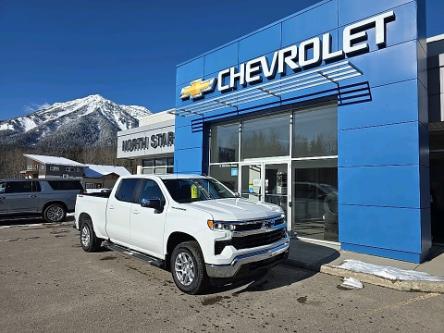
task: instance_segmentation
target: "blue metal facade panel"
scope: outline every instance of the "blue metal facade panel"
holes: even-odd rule
[[[274,51],[280,48],[281,44],[281,25],[280,23],[273,26],[267,28],[247,37],[243,39],[239,42],[239,62],[241,63],[266,54],[270,52]]]
[[[372,16],[385,11],[389,9],[397,7],[410,2],[417,2],[412,0],[382,0],[368,1],[346,0],[338,0],[339,26],[343,26]],[[416,14],[415,16],[415,20],[416,22]],[[412,16],[411,19],[414,19]]]
[[[177,127],[175,129],[175,136],[178,137],[184,137],[188,138],[188,140],[184,140],[176,141],[175,144],[175,150],[179,150],[193,148],[197,148],[202,147],[203,143],[203,134],[201,131],[196,133],[193,133],[191,125],[187,125],[189,126],[185,126]]]
[[[419,135],[418,126],[417,122],[409,122],[396,124],[380,126],[361,128],[341,131],[340,142],[339,144],[346,154],[339,154],[339,167],[379,166],[417,165],[419,161],[419,145],[418,147]],[[356,142],[360,143],[358,146]]]
[[[365,78],[369,83],[371,87],[375,87],[418,78],[417,77],[417,45],[416,41],[410,41],[356,57],[352,59],[354,65],[360,69],[364,74]]]
[[[364,83],[368,86],[369,98],[358,103],[347,103],[339,99],[338,120],[339,238],[343,249],[417,262],[425,257],[430,247],[430,205],[428,171],[428,145],[426,71],[426,51],[424,47],[424,0],[398,0],[358,1],[354,0],[333,0],[326,1],[291,16],[179,66],[177,70],[176,108],[194,103],[190,100],[182,101],[179,97],[180,90],[192,80],[214,77],[218,71],[264,55],[270,59],[274,51],[291,44],[329,32],[333,35],[333,50],[342,47],[342,33],[344,26],[389,10],[395,11],[396,20],[387,24],[387,42],[385,48],[378,49],[375,45],[375,34],[371,28],[368,32],[368,39],[371,45],[369,53],[350,57],[349,61],[362,72],[362,76],[341,82],[340,87]],[[203,172],[206,168],[205,136],[201,128],[196,130],[195,122],[205,125],[206,120],[229,118],[245,112],[261,111],[270,107],[301,102],[337,94],[337,86],[333,84],[293,92],[283,95],[282,100],[273,97],[242,104],[238,110],[229,107],[210,112],[204,116],[176,117],[176,139],[175,172]],[[214,91],[204,97],[208,99],[222,94]]]
[[[201,174],[203,173],[202,164],[202,157],[203,151],[202,147],[194,147],[196,148],[182,149],[175,149],[174,156],[174,167],[176,172],[184,173]]]
[[[346,204],[361,205],[366,207],[373,206],[376,208],[383,207],[421,208],[420,194],[419,190],[420,186],[420,171],[417,165],[411,165],[409,166],[383,166],[339,168],[338,180],[340,180],[339,185],[339,204]],[[377,239],[383,235],[375,233],[371,235]],[[371,224],[371,219],[365,222]]]
[[[337,0],[332,0],[319,6],[312,8],[282,22],[282,46],[287,46],[324,33],[331,30],[335,30],[338,26],[338,18],[335,14],[337,11]]]
[[[239,58],[238,51],[238,43],[232,43],[213,52],[209,54],[204,57],[205,60],[204,65],[204,75],[208,75],[229,67],[233,65],[233,64],[237,64]]]
[[[420,253],[386,249],[378,247],[373,247],[365,245],[360,245],[356,243],[351,243],[341,242],[341,249],[347,251],[362,253],[377,256],[390,258],[414,263],[418,264],[422,262],[425,257]]]
[[[179,67],[177,67],[176,78],[176,84],[180,84],[187,83],[198,78],[201,78],[204,74],[204,59],[205,58],[201,57],[193,60]]]
[[[345,243],[354,244],[362,244],[374,248],[388,249],[394,251],[400,251],[400,245],[393,242],[394,238],[405,240],[401,244],[403,252],[419,253],[417,237],[420,233],[420,225],[416,222],[420,219],[421,209],[404,208],[400,209],[391,207],[370,207],[358,205],[341,205],[341,215],[346,218],[341,225],[342,231],[340,241]],[[373,235],[377,229],[381,236],[376,239]],[[366,223],[369,219],[372,223]],[[391,215],[391,219],[386,218]]]
[[[341,107],[338,112],[338,128],[341,130],[378,126],[392,124],[415,121],[418,121],[418,98],[417,94],[405,94],[405,91],[414,91],[417,86],[417,80],[413,79],[371,89],[372,100],[371,103],[354,104]]]

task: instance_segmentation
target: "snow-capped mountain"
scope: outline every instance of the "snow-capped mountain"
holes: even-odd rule
[[[129,105],[119,105],[99,95],[91,95],[86,97],[66,102],[40,106],[33,112],[28,115],[0,122],[0,143],[11,143],[28,146],[33,145],[60,144],[64,146],[77,146],[103,144],[111,143],[115,139],[116,131],[137,127],[140,119],[150,114],[149,110],[143,106]]]

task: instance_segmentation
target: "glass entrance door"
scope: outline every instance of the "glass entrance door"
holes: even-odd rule
[[[262,188],[262,164],[252,164],[250,165],[246,165],[242,166],[241,173],[241,196],[251,201],[256,202],[261,201],[263,193]]]
[[[265,190],[265,202],[272,203],[281,206],[287,216],[288,196],[287,186],[288,176],[288,163],[282,164],[265,164],[265,182],[264,186]]]
[[[254,202],[258,202],[260,201],[272,203],[281,206],[287,216],[288,208],[288,167],[289,163],[284,163],[262,162],[260,163],[248,164],[242,165],[240,178],[241,182],[240,190],[242,197]]]

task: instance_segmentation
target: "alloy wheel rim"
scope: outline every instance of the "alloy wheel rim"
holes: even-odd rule
[[[88,247],[90,240],[90,232],[88,228],[89,227],[84,226],[82,229],[81,238],[82,245],[85,247]]]
[[[176,257],[175,264],[175,273],[177,278],[182,285],[188,286],[194,281],[196,274],[195,266],[192,257],[188,253],[184,252],[180,252]]]
[[[63,217],[63,210],[61,207],[57,206],[50,206],[52,207],[48,208],[47,215],[48,219],[55,222],[60,221]]]

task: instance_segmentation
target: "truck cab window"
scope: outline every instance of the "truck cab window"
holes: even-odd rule
[[[182,179],[168,179],[162,180],[171,196],[176,202],[183,203],[188,203],[197,201],[201,201],[231,198],[235,198],[235,195],[226,187],[221,183],[211,178],[186,178]]]
[[[4,183],[0,183],[0,193],[5,193],[6,189],[6,183],[2,182]]]
[[[157,199],[162,201],[163,202],[164,201],[164,197],[162,192],[160,188],[156,182],[152,180],[144,180],[142,184],[138,202],[139,202],[143,199],[148,200],[153,200]]]
[[[132,178],[130,179],[123,179],[120,183],[118,190],[116,192],[115,196],[117,200],[127,202],[136,202],[135,197],[135,192],[137,183],[140,179]]]

